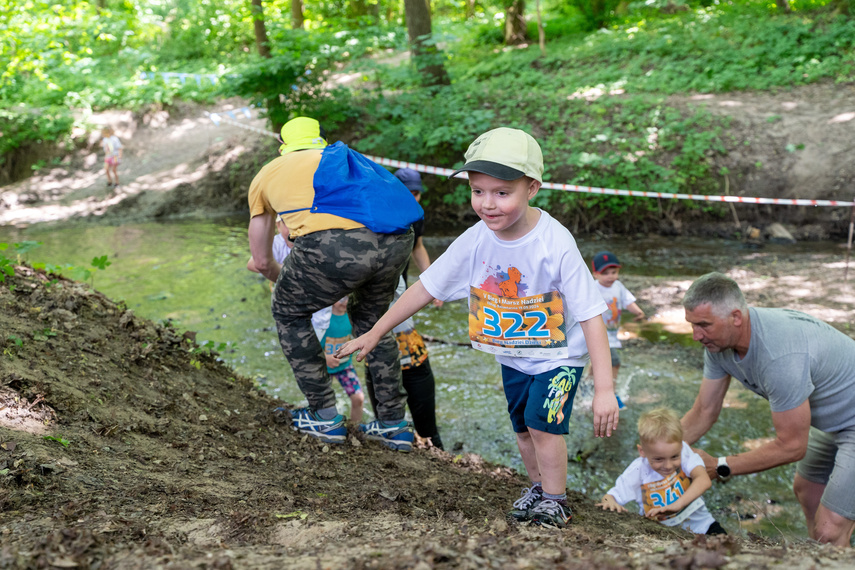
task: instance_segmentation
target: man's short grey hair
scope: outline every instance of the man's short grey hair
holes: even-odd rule
[[[744,296],[736,282],[722,273],[712,272],[699,277],[689,288],[682,301],[684,308],[691,311],[704,304],[710,304],[713,313],[720,317],[725,317],[738,308],[745,315],[748,309]]]

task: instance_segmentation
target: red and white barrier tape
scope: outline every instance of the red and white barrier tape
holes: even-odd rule
[[[656,192],[604,188],[544,182],[542,188],[573,192],[636,197],[734,203],[782,205],[836,207],[849,207],[855,205],[852,201],[805,199],[769,198],[725,195],[725,196]],[[431,166],[368,155],[364,156],[381,165],[397,168],[409,168],[420,172],[444,176],[448,176],[454,173],[453,169]],[[207,114],[216,125],[220,122],[225,122],[278,139],[278,134],[240,123],[217,114]],[[462,179],[466,176],[465,172],[459,175]]]

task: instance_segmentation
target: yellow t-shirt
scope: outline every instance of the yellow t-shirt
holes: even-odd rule
[[[363,224],[336,215],[310,212],[315,194],[313,183],[314,174],[320,162],[322,150],[310,149],[285,154],[265,165],[252,181],[248,195],[248,199],[251,217],[267,213],[274,215],[280,213],[293,238],[328,229],[350,229],[363,228]]]

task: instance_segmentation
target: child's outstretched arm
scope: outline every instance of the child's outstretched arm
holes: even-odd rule
[[[693,501],[698,498],[707,490],[711,487],[711,480],[704,466],[700,465],[692,470],[690,476],[691,482],[688,488],[678,500],[671,504],[663,507],[657,507],[645,512],[645,517],[658,520],[664,518],[668,515],[679,512],[689,505]]]
[[[601,316],[597,316],[579,323],[583,331],[590,357],[591,367],[594,377],[594,385],[595,393],[592,405],[594,417],[594,427],[595,437],[610,437],[613,430],[617,428],[619,417],[618,406],[613,383],[611,358],[605,324]]]
[[[341,359],[357,351],[356,360],[361,362],[369,352],[375,348],[382,336],[413,315],[434,299],[428,292],[420,280],[410,287],[406,291],[378,321],[370,331],[357,338],[346,343],[336,352],[335,356]]]
[[[640,321],[645,319],[645,315],[644,311],[640,308],[636,302],[634,302],[627,306],[627,310],[631,312],[631,313],[635,315],[635,321]]]
[[[606,510],[617,512],[625,512],[628,510],[616,501],[616,499],[611,494],[605,494],[602,499],[601,502],[594,505],[602,508]]]

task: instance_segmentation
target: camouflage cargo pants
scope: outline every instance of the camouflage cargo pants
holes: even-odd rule
[[[275,285],[272,300],[272,311],[283,353],[291,366],[299,387],[313,410],[335,406],[335,398],[323,351],[311,324],[311,314],[352,293],[348,309],[355,337],[368,332],[389,307],[401,272],[412,250],[413,232],[398,235],[377,233],[362,228],[351,230],[323,230],[299,237],[285,263]],[[389,332],[366,358],[365,362],[374,379],[375,391],[378,400],[377,415],[382,421],[399,421],[403,418],[406,395],[403,390],[397,343]]]

